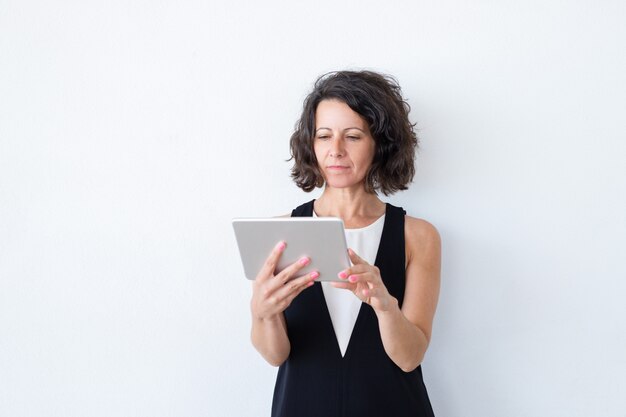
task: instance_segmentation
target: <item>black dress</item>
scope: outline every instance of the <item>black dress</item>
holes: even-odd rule
[[[375,313],[369,305],[362,303],[344,358],[341,355],[320,283],[316,283],[296,297],[284,313],[291,347],[289,358],[279,367],[273,400],[272,417],[419,417],[434,416],[422,376],[421,365],[407,374],[394,364],[384,350]],[[383,231],[375,263],[389,292],[401,304],[404,296],[405,272],[404,209],[387,204]],[[297,207],[292,213],[292,217],[312,216],[314,200]]]

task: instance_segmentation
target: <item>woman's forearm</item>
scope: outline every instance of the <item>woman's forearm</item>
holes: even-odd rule
[[[274,366],[279,366],[288,358],[290,351],[290,343],[288,338],[284,321],[284,317],[282,313],[278,315],[262,319],[252,317],[252,321],[251,340],[253,345],[264,358],[269,363]]]
[[[406,318],[399,307],[397,299],[392,297],[392,304],[388,310],[377,312],[380,333],[384,348],[387,354],[394,363],[405,372],[409,372],[415,369],[422,361],[429,343],[425,334],[415,325]]]

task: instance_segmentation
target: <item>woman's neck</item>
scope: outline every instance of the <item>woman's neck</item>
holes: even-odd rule
[[[330,216],[342,218],[347,226],[354,223],[358,226],[364,222],[369,224],[369,222],[378,218],[385,213],[386,205],[380,200],[376,194],[367,193],[363,187],[357,189],[341,188],[334,188],[326,187],[320,198],[315,201],[314,206],[314,210],[318,216]]]

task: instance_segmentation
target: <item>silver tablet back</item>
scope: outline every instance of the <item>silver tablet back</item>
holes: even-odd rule
[[[308,256],[312,260],[298,275],[303,275],[314,270],[321,272],[318,281],[339,281],[337,274],[350,266],[343,224],[341,219],[332,217],[310,218],[294,217],[284,217],[282,218],[235,218],[232,222],[246,278],[255,279],[266,259],[279,241],[284,241],[287,245],[278,264],[277,272],[304,256]]]

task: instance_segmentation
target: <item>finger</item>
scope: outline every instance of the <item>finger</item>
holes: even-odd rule
[[[390,301],[389,295],[384,288],[375,287],[373,288],[365,288],[361,290],[360,298],[362,297],[363,301],[372,306],[376,309],[380,309],[385,312],[388,309]]]
[[[310,287],[313,286],[314,282],[315,281],[311,281],[309,282],[303,286],[301,286],[296,290],[290,293],[289,294],[285,299],[287,307],[284,308],[287,308],[293,301],[293,300],[305,290]]]
[[[347,282],[338,282],[334,281],[330,283],[332,287],[338,288],[351,290],[352,292],[356,288],[355,284],[354,284]]]
[[[286,247],[286,242],[280,240],[265,261],[263,265],[256,278],[257,281],[261,282],[266,280],[273,276],[279,260]]]
[[[308,288],[314,284],[316,278],[319,277],[319,272],[313,271],[310,273],[305,275],[291,280],[285,284],[279,289],[276,291],[275,296],[279,299],[286,301],[288,306],[294,298],[301,292],[305,289]]]
[[[374,278],[371,273],[368,271],[364,273],[352,273],[348,276],[347,281],[353,284],[360,282],[373,282]]]
[[[297,276],[297,273],[311,262],[310,258],[305,256],[301,258],[297,261],[293,263],[288,266],[275,276],[274,280],[270,281],[270,286],[273,288],[277,288],[282,286],[292,279],[295,276]]]
[[[356,265],[346,269],[342,271],[338,274],[338,277],[342,280],[346,280],[352,275],[359,274],[363,274],[368,272],[372,272],[373,275],[374,273],[372,270],[372,266],[368,264],[359,264],[361,265]]]
[[[305,289],[312,285],[313,285],[315,276],[316,277],[320,275],[315,271],[293,280],[272,291],[268,288],[266,288],[267,294],[266,303],[271,306],[271,310],[277,312],[282,312],[287,308],[295,296]],[[293,292],[295,295],[291,296]]]
[[[352,249],[348,249],[348,254],[352,263],[352,266],[338,273],[338,277],[341,279],[347,279],[350,274],[357,273],[361,273],[366,271],[370,267],[374,265],[371,265],[363,259],[358,256]]]
[[[351,261],[354,265],[363,264],[369,264],[359,256],[351,249],[348,249],[348,253]]]
[[[361,292],[362,296],[369,299],[370,298],[376,297],[379,293],[379,291],[375,288],[365,288],[361,290]]]
[[[341,280],[346,280],[351,274],[364,272],[368,269],[363,265],[356,265],[339,272],[337,275]]]

